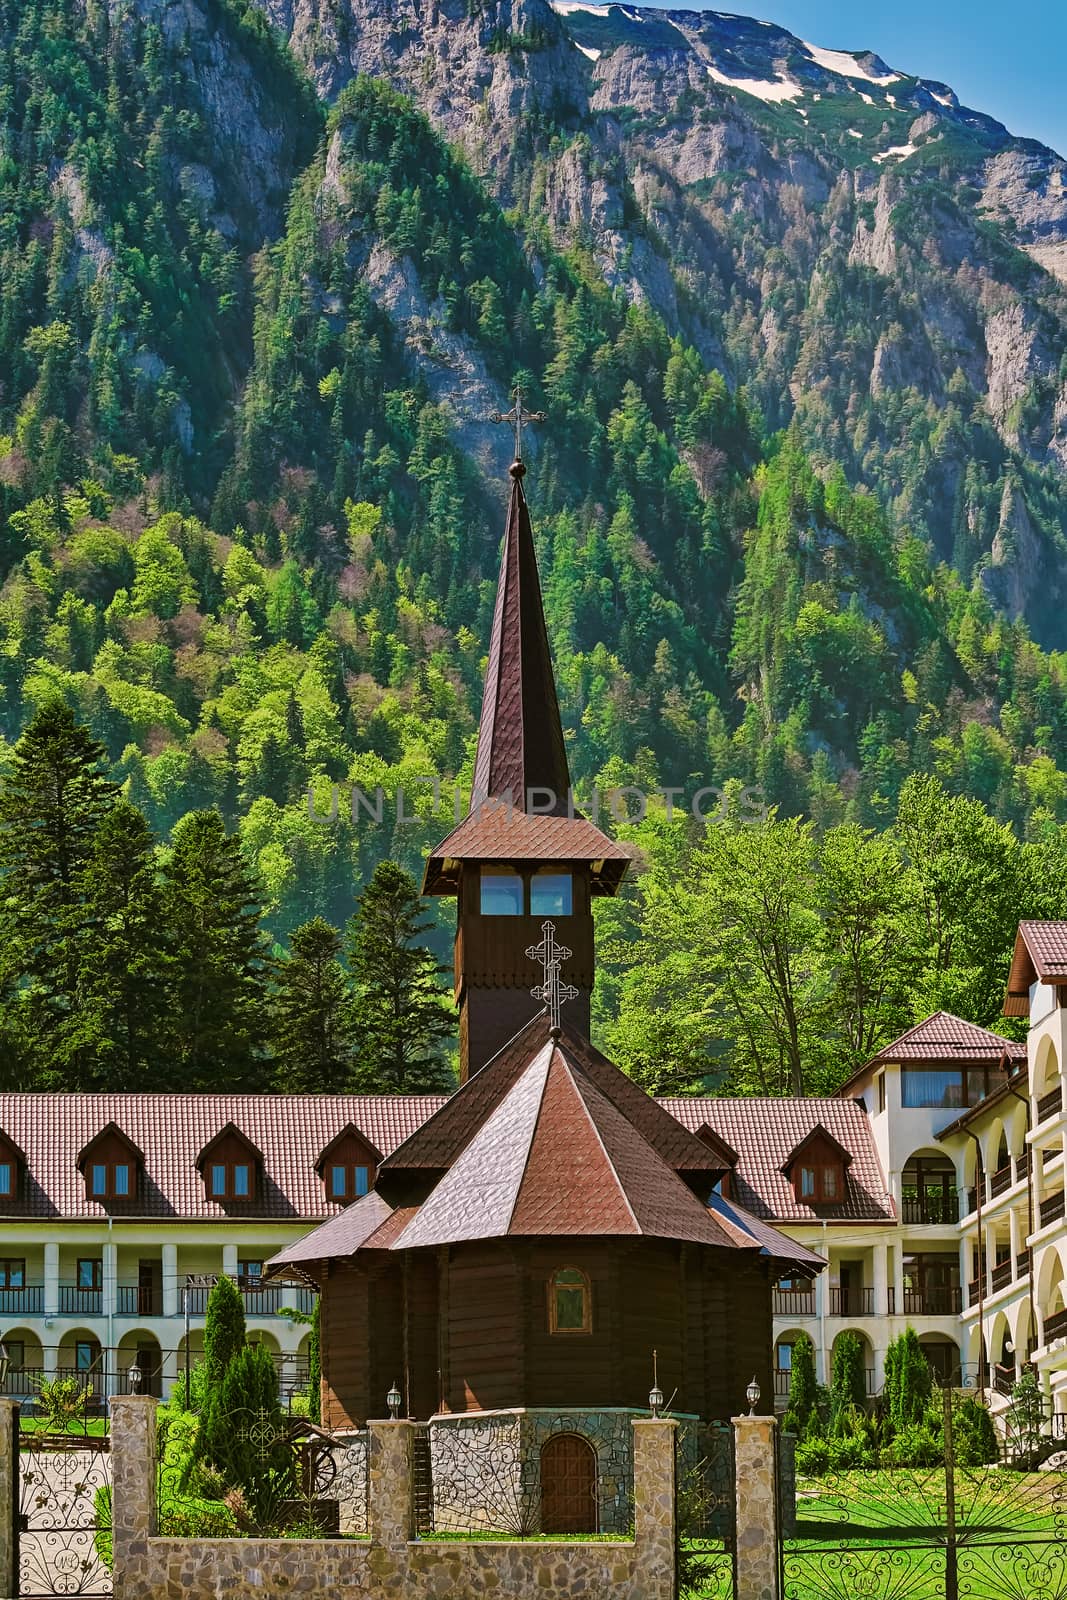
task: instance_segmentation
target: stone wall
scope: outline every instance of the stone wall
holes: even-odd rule
[[[323,1540],[176,1539],[159,1537],[155,1530],[155,1400],[140,1396],[112,1400],[112,1446],[114,1489],[114,1600],[214,1600],[223,1593],[232,1600],[342,1591],[354,1600],[472,1600],[506,1594],[514,1600],[543,1600],[546,1594],[587,1594],[601,1600],[675,1600],[674,1421],[644,1419],[632,1422],[634,1473],[634,1538],[627,1541],[535,1543],[479,1540],[417,1541],[415,1534],[412,1462],[413,1423],[375,1421],[368,1428],[368,1538]]]

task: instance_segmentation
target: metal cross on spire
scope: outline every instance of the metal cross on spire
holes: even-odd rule
[[[547,412],[527,411],[524,406],[521,387],[517,386],[514,392],[514,402],[512,408],[507,412],[494,411],[489,414],[488,420],[493,423],[505,423],[513,426],[515,439],[515,461],[522,461],[522,429],[527,423],[542,422],[547,419]]]
[[[526,948],[527,957],[540,963],[544,971],[544,982],[531,990],[532,997],[541,1001],[548,1010],[552,1031],[558,1034],[561,1024],[561,1008],[563,1004],[578,997],[578,989],[561,981],[561,963],[571,957],[572,951],[567,947],[556,943],[555,924],[547,919],[542,925],[542,939],[539,944]]]

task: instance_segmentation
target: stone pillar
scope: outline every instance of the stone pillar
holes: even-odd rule
[[[44,1247],[44,1293],[43,1297],[44,1315],[48,1317],[56,1317],[59,1311],[59,1289],[60,1247],[57,1241],[47,1241]]]
[[[414,1425],[408,1421],[379,1420],[369,1422],[369,1486],[368,1523],[371,1543],[395,1550],[403,1548],[415,1537],[415,1527],[412,1460]]]
[[[162,1314],[166,1317],[177,1317],[180,1312],[180,1287],[178,1277],[178,1249],[175,1243],[165,1242],[162,1246],[161,1266],[162,1286]]]
[[[780,1600],[778,1505],[775,1440],[777,1425],[773,1416],[743,1416],[734,1419],[736,1464],[737,1550],[736,1600]]]
[[[125,1600],[134,1594],[135,1582],[129,1568],[130,1558],[137,1554],[137,1546],[157,1532],[156,1477],[156,1399],[151,1396],[115,1396],[111,1403],[111,1447],[114,1578],[114,1600]]]
[[[632,1423],[634,1455],[635,1575],[639,1577],[642,1600],[673,1600],[676,1593],[676,1443],[677,1423],[672,1419],[635,1418]]]
[[[16,1525],[20,1496],[16,1476],[18,1471],[17,1456],[18,1405],[10,1399],[0,1399],[0,1595],[16,1597],[19,1593],[19,1580]]]

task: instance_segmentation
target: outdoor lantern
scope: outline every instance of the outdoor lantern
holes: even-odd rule
[[[658,1384],[657,1353],[654,1349],[653,1354],[653,1385],[649,1395],[649,1407],[652,1418],[658,1418],[664,1403],[664,1395]]]
[[[397,1420],[399,1416],[399,1412],[402,1398],[398,1387],[395,1380],[387,1395],[387,1403],[389,1410],[389,1415],[392,1420]]]
[[[134,1395],[139,1395],[142,1376],[141,1370],[135,1360],[130,1366],[127,1373],[129,1392]]]
[[[746,1390],[746,1397],[750,1405],[749,1415],[755,1415],[755,1408],[761,1396],[761,1389],[755,1377],[754,1376]]]
[[[0,1341],[0,1391],[2,1391],[9,1369],[9,1354],[6,1344]]]

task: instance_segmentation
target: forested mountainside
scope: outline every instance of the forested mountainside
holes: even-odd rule
[[[485,420],[518,382],[549,418],[530,442],[530,488],[573,771],[579,784],[758,782],[783,811],[882,826],[910,770],[929,770],[1037,838],[1067,818],[1067,708],[1062,647],[1065,291],[1054,272],[1067,231],[1062,161],[871,56],[840,57],[743,18],[547,4],[269,4],[265,15],[242,0],[0,0],[0,719],[10,745],[34,708],[59,691],[104,746],[117,778],[163,836],[189,810],[214,804],[240,833],[278,935],[319,911],[340,924],[372,863],[390,851],[410,864],[452,821],[418,779],[468,777],[502,520],[508,434]],[[416,821],[309,817],[308,782],[327,811],[330,784],[406,789]]]

